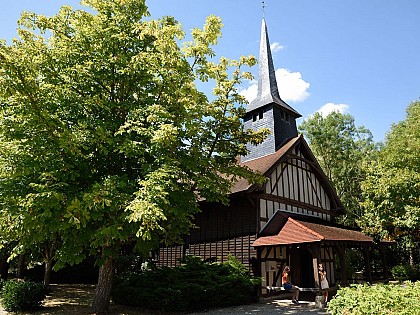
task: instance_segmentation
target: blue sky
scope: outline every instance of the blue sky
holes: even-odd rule
[[[266,0],[265,14],[278,80],[281,97],[305,118],[317,111],[340,110],[355,116],[357,125],[363,125],[372,131],[375,141],[383,141],[392,124],[404,119],[407,105],[420,98],[420,0]],[[165,15],[172,15],[181,22],[187,34],[193,27],[201,27],[209,14],[221,16],[224,25],[222,37],[215,49],[217,55],[235,59],[243,55],[258,55],[262,13],[260,0],[231,0],[227,1],[193,0],[153,0],[147,2],[153,19]],[[0,38],[8,40],[16,36],[16,23],[22,9],[49,15],[56,13],[59,7],[65,3],[78,8],[79,0],[28,0],[10,1],[0,0]],[[251,98],[255,88],[253,82],[245,82],[241,88],[246,96]],[[258,70],[255,66],[252,71],[256,76]]]

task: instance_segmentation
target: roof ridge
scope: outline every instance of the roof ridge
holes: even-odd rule
[[[294,224],[298,226],[306,231],[319,238],[324,241],[325,237],[309,228],[303,225],[303,224],[296,220],[290,217],[288,217],[288,221],[290,221]]]

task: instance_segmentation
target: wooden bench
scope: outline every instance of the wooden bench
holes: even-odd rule
[[[327,291],[332,291],[337,290],[337,287],[331,287],[326,289],[312,288],[305,288],[299,287],[299,291],[313,292],[317,293],[316,292],[322,291],[320,292]],[[286,290],[283,286],[279,287],[275,286],[267,286],[264,288],[268,290],[268,292],[277,292],[279,291],[292,292],[292,290]]]

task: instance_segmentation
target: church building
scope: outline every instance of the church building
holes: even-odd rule
[[[302,288],[319,288],[318,263],[323,263],[331,286],[348,283],[344,256],[347,248],[359,248],[365,257],[365,275],[367,280],[371,280],[369,249],[374,240],[358,231],[341,226],[336,223],[336,217],[346,213],[334,189],[321,168],[302,135],[298,134],[296,121],[301,115],[294,109],[281,99],[276,80],[266,24],[264,18],[262,22],[259,62],[258,95],[247,107],[244,123],[245,127],[254,129],[269,128],[271,132],[264,142],[258,145],[249,145],[249,154],[241,158],[241,164],[261,173],[267,177],[267,181],[262,185],[248,183],[245,179],[239,181],[232,187],[229,206],[216,203],[205,202],[201,203],[202,212],[196,216],[195,223],[197,227],[186,237],[184,244],[169,248],[161,248],[156,258],[157,265],[176,266],[184,255],[197,255],[206,260],[225,261],[229,255],[234,255],[247,266],[254,275],[261,276],[263,280],[261,294],[267,293],[273,288],[281,288],[281,275],[284,265],[290,265],[292,282]]]

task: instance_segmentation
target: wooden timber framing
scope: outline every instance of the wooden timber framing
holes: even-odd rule
[[[288,153],[280,158],[277,163],[272,166],[266,174],[268,180],[259,192],[255,191],[255,197],[260,203],[259,212],[260,210],[259,225],[260,229],[264,225],[277,209],[280,209],[294,213],[317,217],[329,221],[336,216],[342,211],[342,205],[330,184],[325,182],[326,178],[303,139],[298,142],[295,147],[291,148]]]
[[[289,206],[293,208],[297,208],[299,209],[306,208],[306,210],[310,210],[312,215],[315,215],[315,213],[320,213],[324,214],[331,215],[331,211],[323,209],[319,207],[307,204],[304,203],[297,200],[291,199],[285,197],[267,194],[262,193],[257,196],[262,200],[272,201]]]
[[[256,205],[254,200],[237,196],[231,200],[231,206],[225,206],[218,203],[204,203],[202,212],[197,215],[194,222],[196,228],[192,229],[189,235],[185,237],[185,243],[179,246],[177,250],[173,249],[178,247],[160,248],[156,263],[159,266],[176,266],[180,264],[180,259],[185,255],[193,255],[202,257],[202,259],[210,261],[218,261],[222,262],[227,260],[229,255],[232,255],[239,259],[245,266],[252,270],[252,265],[257,258],[257,250],[250,245],[256,240],[257,234]]]

